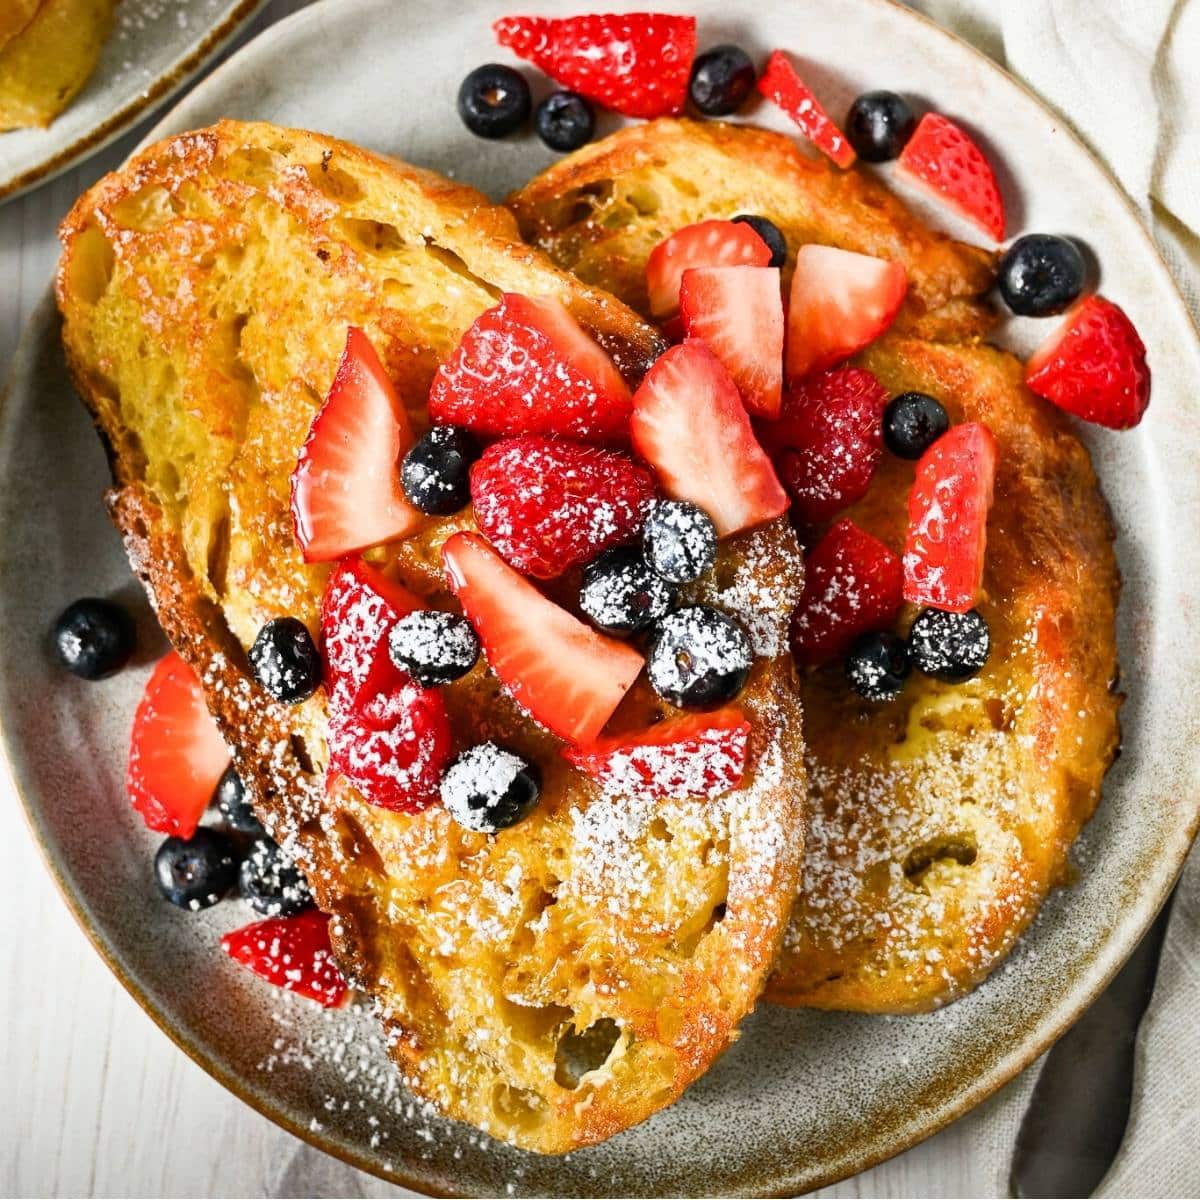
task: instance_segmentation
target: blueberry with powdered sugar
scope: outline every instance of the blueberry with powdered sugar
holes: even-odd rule
[[[401,465],[401,484],[410,502],[421,511],[429,515],[450,515],[463,509],[470,500],[469,474],[471,465],[480,455],[479,445],[469,432],[459,427],[446,425],[433,427],[409,450]]]
[[[215,791],[216,805],[226,825],[235,832],[255,837],[264,837],[266,832],[254,812],[241,778],[233,764],[230,764],[222,775]]]
[[[648,678],[655,691],[670,703],[682,708],[706,708],[723,703],[735,697],[746,683],[753,660],[753,651],[748,636],[739,624],[723,613],[703,604],[679,609],[659,621],[655,628],[647,664]]]
[[[419,610],[402,617],[391,629],[388,640],[389,654],[394,664],[422,686],[433,687],[453,682],[469,672],[478,660],[480,649],[479,640],[469,621],[461,616],[437,610]]]
[[[297,704],[309,698],[322,683],[322,663],[320,654],[307,627],[295,617],[281,617],[272,620],[262,627],[249,652],[249,660],[257,681],[274,699],[287,704]]]
[[[227,835],[210,827],[200,826],[189,839],[172,836],[164,840],[155,855],[154,872],[159,891],[172,904],[194,912],[217,904],[236,883],[238,872],[235,845]]]
[[[441,800],[452,818],[463,827],[474,832],[495,833],[515,825],[526,817],[535,805],[540,795],[540,780],[537,767],[516,754],[490,741],[472,747],[461,754],[446,770],[441,781]]]
[[[699,579],[715,562],[717,546],[717,532],[711,518],[698,506],[682,501],[667,500],[658,502],[647,516],[643,530],[643,541],[646,559],[653,570],[671,583],[688,583]]]
[[[904,641],[890,632],[866,633],[857,639],[849,651],[845,665],[847,679],[854,691],[864,698],[877,703],[890,701],[900,694],[911,669],[908,651]]]
[[[945,682],[961,682],[976,675],[987,662],[990,652],[990,633],[987,623],[977,610],[959,613],[927,608],[920,613],[912,625],[909,636],[909,652],[912,662],[924,673]]]
[[[607,633],[628,634],[646,628],[669,612],[676,598],[676,587],[652,570],[641,553],[633,547],[620,547],[605,553],[585,570],[579,600],[581,610],[597,628]]]
[[[241,897],[257,912],[268,917],[291,916],[303,911],[313,903],[312,895],[304,876],[278,844],[264,836],[252,844],[239,872],[239,889]]]

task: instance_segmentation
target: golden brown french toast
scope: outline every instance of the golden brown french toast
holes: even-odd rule
[[[683,225],[746,212],[768,217],[784,233],[791,264],[800,245],[816,241],[905,263],[909,296],[890,334],[853,360],[873,371],[890,394],[921,390],[941,400],[953,421],[980,420],[990,426],[1000,449],[981,610],[990,625],[993,649],[985,672],[967,683],[948,685],[914,673],[899,700],[879,707],[853,694],[838,663],[802,675],[811,812],[802,891],[767,997],[780,1003],[873,1011],[912,1011],[943,1004],[977,984],[1011,947],[1051,887],[1065,879],[1071,843],[1094,808],[1118,743],[1114,617],[1118,582],[1109,517],[1088,457],[1061,414],[1026,391],[1017,359],[977,341],[991,322],[982,296],[991,285],[991,256],[927,230],[876,178],[861,170],[843,172],[800,153],[787,137],[748,127],[663,119],[625,129],[562,160],[509,199],[525,234],[555,260],[646,313],[645,268],[653,246]],[[867,497],[845,514],[898,552],[903,548],[912,465],[886,454]]]
[[[601,791],[561,759],[561,743],[522,714],[483,662],[442,691],[461,747],[493,737],[541,766],[542,800],[523,822],[494,836],[466,831],[439,804],[415,816],[382,810],[325,773],[327,705],[322,691],[294,709],[273,703],[252,677],[245,651],[267,619],[297,616],[314,632],[328,567],[305,565],[293,535],[288,482],[307,431],[329,387],[350,324],[367,332],[418,429],[428,423],[424,404],[435,368],[501,291],[557,296],[634,382],[663,347],[658,333],[617,300],[580,282],[519,241],[513,216],[472,189],[313,133],[229,121],[154,145],[83,195],[63,225],[58,291],[66,353],[79,388],[109,448],[116,483],[109,504],[171,641],[197,672],[266,828],[298,857],[330,922],[337,957],[353,984],[374,999],[409,1087],[448,1114],[533,1151],[560,1152],[609,1137],[669,1103],[722,1052],[761,990],[781,941],[797,886],[805,810],[799,709],[785,635],[803,561],[785,521],[727,540],[703,595],[742,617],[760,654],[739,702],[751,721],[751,765],[741,788],[715,800],[646,801]],[[452,608],[439,548],[469,517],[430,520],[415,537],[371,552],[372,562],[435,607]],[[658,703],[642,681],[615,716],[637,728]]]

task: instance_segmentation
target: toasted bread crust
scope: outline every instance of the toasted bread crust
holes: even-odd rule
[[[635,381],[662,346],[660,336],[614,299],[582,285],[517,240],[513,218],[473,190],[311,133],[226,122],[152,147],[83,196],[65,222],[58,292],[68,364],[110,452],[116,486],[109,505],[170,639],[197,672],[264,824],[300,858],[321,907],[331,913],[335,950],[351,981],[375,1000],[409,1087],[447,1113],[529,1149],[554,1153],[606,1138],[668,1104],[722,1051],[760,992],[785,928],[798,877],[804,815],[800,712],[783,632],[799,581],[799,549],[784,522],[727,542],[706,597],[746,620],[761,654],[741,702],[752,719],[752,767],[743,788],[718,800],[645,803],[600,792],[559,757],[559,743],[520,712],[482,664],[444,692],[460,745],[496,737],[542,765],[543,801],[524,823],[493,838],[463,830],[438,806],[415,817],[374,808],[325,771],[324,694],[290,709],[272,703],[249,674],[244,650],[266,619],[287,613],[315,628],[327,568],[303,565],[291,531],[287,479],[352,322],[368,331],[418,424],[433,368],[501,289],[560,296]],[[440,566],[440,544],[469,517],[433,521],[415,538],[373,554],[380,566],[437,606],[452,607]],[[617,718],[638,725],[658,712],[656,700],[639,684]]]

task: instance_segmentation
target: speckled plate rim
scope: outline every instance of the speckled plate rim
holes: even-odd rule
[[[1118,928],[1102,941],[1055,1008],[1045,1013],[1037,1028],[970,1085],[952,1088],[944,1100],[912,1116],[902,1129],[883,1133],[875,1143],[861,1142],[814,1171],[808,1163],[775,1180],[766,1196],[790,1196],[828,1186],[878,1164],[928,1138],[987,1099],[1043,1054],[1101,993],[1126,960],[1168,898],[1200,827],[1200,792],[1190,799],[1190,807],[1136,902]],[[7,774],[48,871],[72,915],[122,985],[171,1040],[213,1078],[268,1119],[314,1147],[368,1173],[428,1195],[456,1195],[431,1189],[427,1178],[401,1170],[385,1169],[379,1162],[328,1139],[293,1117],[285,1107],[258,1100],[237,1072],[229,1070],[198,1040],[172,1025],[124,963],[118,946],[92,917],[55,860],[48,834],[30,797],[35,789],[21,765],[21,748],[8,724],[0,717],[0,768]],[[896,11],[939,37],[953,53],[965,52],[984,70],[1003,80],[1039,109],[1101,172],[1135,224],[1144,245],[1146,264],[1171,296],[1190,336],[1189,349],[1200,373],[1200,330],[1188,311],[1173,277],[1139,214],[1112,173],[1052,106],[968,42],[896,0],[865,0],[871,4]],[[0,413],[5,410],[23,363],[33,352],[36,333],[53,315],[53,296],[48,294],[31,318],[14,358],[12,371],[0,397]],[[314,14],[337,4],[339,0],[322,0],[266,30],[245,49],[314,18]],[[173,113],[168,113],[145,140],[151,141],[170,132]],[[242,51],[213,73],[212,79],[238,67]]]
[[[206,64],[225,47],[244,25],[266,6],[269,0],[239,0],[238,4],[206,32],[193,48],[176,60],[147,87],[67,145],[53,148],[44,160],[0,182],[0,203],[12,199],[31,188],[52,178],[78,162],[102,149],[128,130],[142,117],[167,100],[203,69]]]

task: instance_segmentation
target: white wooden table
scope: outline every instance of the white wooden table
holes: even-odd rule
[[[313,1151],[294,1159],[298,1143],[223,1089],[170,1042],[111,975],[71,917],[44,868],[7,782],[0,782],[0,1106],[0,1196],[117,1196],[410,1195],[366,1176],[336,1170]],[[57,255],[55,227],[81,190],[125,158],[152,120],[108,150],[0,209],[0,375],[6,372],[25,320],[49,284]],[[994,1174],[982,1168],[1000,1149],[985,1142],[984,1122],[974,1115],[906,1154],[819,1196],[967,1196],[992,1194]],[[307,0],[274,0],[254,30],[303,6]],[[988,1107],[1006,1106],[1003,1092]]]

